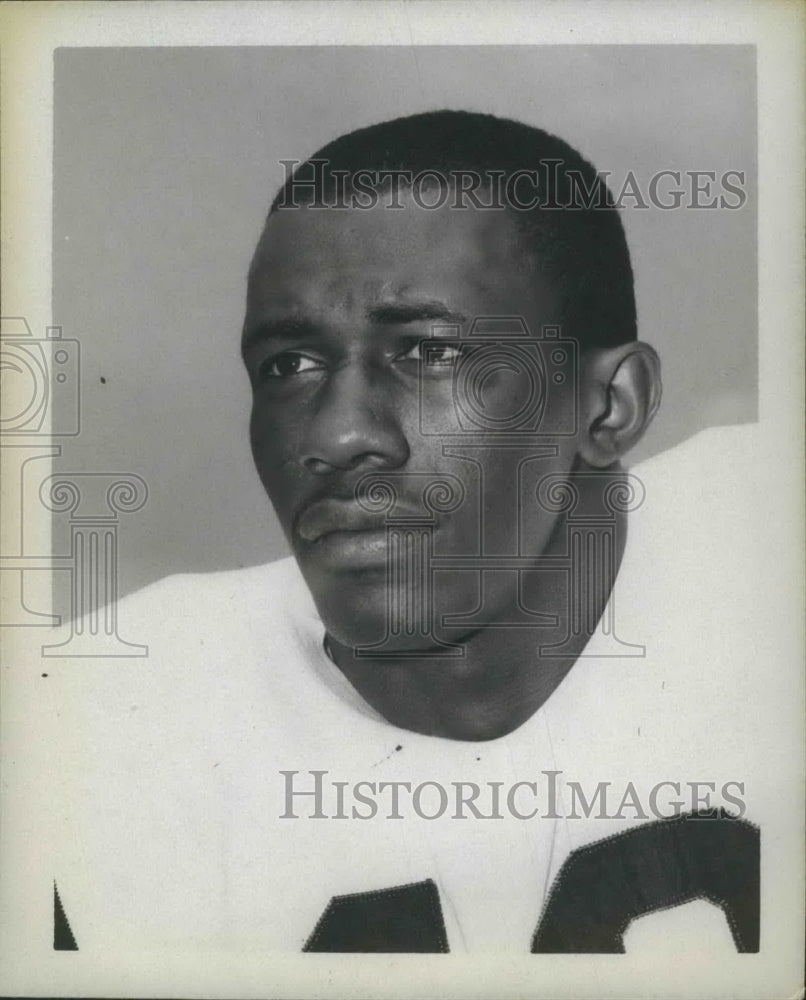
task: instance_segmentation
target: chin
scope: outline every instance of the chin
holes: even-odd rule
[[[435,638],[432,623],[440,620],[442,614],[454,611],[471,611],[479,601],[475,581],[469,588],[467,577],[460,583],[455,574],[444,574],[433,589],[431,614],[423,613],[427,609],[406,609],[405,600],[392,601],[385,566],[378,572],[323,572],[320,568],[300,563],[320,616],[330,637],[345,647],[381,646],[386,655],[433,651],[449,639],[442,636]],[[412,615],[406,620],[406,610]]]
[[[387,634],[389,616],[385,576],[373,581],[350,579],[317,578],[308,582],[319,614],[329,636],[340,644],[350,647],[368,645],[383,641]]]
[[[349,599],[343,588],[339,594],[315,599],[322,620],[328,635],[342,646],[355,649],[359,647],[379,647],[378,654],[391,655],[418,652],[426,653],[434,648],[435,642],[433,635],[428,633],[426,622],[412,621],[407,629],[399,630],[393,635],[385,590],[378,597]],[[372,657],[372,651],[367,648],[366,655]]]

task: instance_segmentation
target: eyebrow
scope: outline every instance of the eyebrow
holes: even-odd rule
[[[284,316],[279,318],[261,321],[243,333],[241,347],[243,353],[248,352],[251,347],[266,340],[292,341],[302,336],[310,336],[322,331],[314,321],[305,318],[294,316]]]
[[[401,324],[426,320],[443,320],[456,323],[462,323],[466,321],[466,317],[449,309],[444,303],[434,300],[416,302],[396,302],[384,303],[370,307],[367,311],[367,317],[373,322],[385,325]]]
[[[382,325],[395,325],[423,321],[439,320],[459,324],[466,322],[465,316],[450,309],[445,303],[435,300],[412,302],[388,302],[369,307],[366,312],[366,316],[371,322]],[[266,340],[291,341],[304,336],[314,336],[322,333],[321,326],[316,321],[303,317],[290,315],[262,321],[244,333],[242,339],[242,352],[246,353],[255,345]]]

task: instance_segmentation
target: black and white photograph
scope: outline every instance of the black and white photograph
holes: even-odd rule
[[[2,993],[21,996],[793,997],[802,994],[804,916],[803,437],[803,9],[787,4],[308,3],[7,5],[3,15],[2,553]]]

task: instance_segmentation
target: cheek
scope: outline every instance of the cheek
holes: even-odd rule
[[[520,528],[523,550],[536,554],[543,551],[550,543],[556,527],[562,516],[557,504],[550,502],[570,476],[574,461],[575,451],[568,441],[560,443],[560,455],[532,463],[521,487]]]
[[[485,517],[484,522],[485,550],[490,553],[536,555],[543,551],[551,538],[557,519],[557,512],[541,503],[541,484],[559,478],[564,480],[571,470],[572,461],[566,447],[560,445],[559,454],[541,455],[539,446],[513,449],[492,447],[485,454],[484,476],[487,487],[484,492]],[[548,445],[548,441],[539,441],[540,446]]]
[[[293,458],[299,451],[299,426],[290,420],[273,412],[269,413],[265,408],[256,403],[252,409],[249,428],[251,449],[256,468],[266,488],[278,488],[287,480],[293,479]]]
[[[482,429],[492,428],[517,431],[539,415],[544,394],[541,384],[536,377],[510,358],[505,356],[500,359],[491,356],[486,366],[479,364],[473,372],[457,386],[457,401],[465,412],[466,421],[477,422]]]
[[[268,404],[258,397],[254,397],[250,418],[250,439],[253,453],[262,455],[279,454],[290,439],[295,422],[292,414],[288,409]]]

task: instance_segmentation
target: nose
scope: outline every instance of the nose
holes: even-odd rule
[[[405,464],[409,456],[409,446],[390,390],[380,384],[380,374],[364,371],[359,364],[350,364],[333,373],[317,398],[314,413],[307,426],[302,455],[304,467],[316,474],[326,474],[338,470],[349,470],[366,466],[372,468],[395,468]]]

